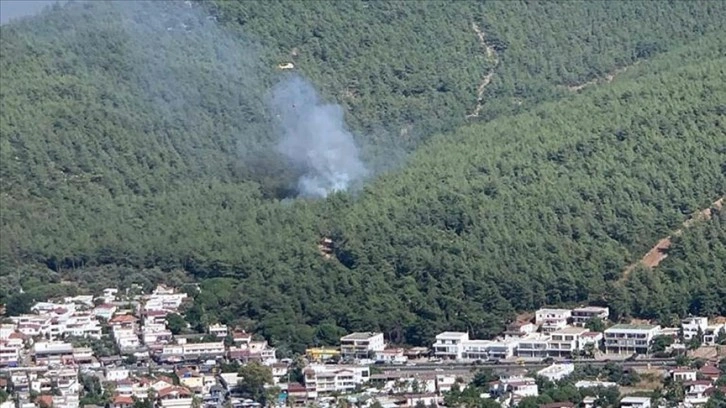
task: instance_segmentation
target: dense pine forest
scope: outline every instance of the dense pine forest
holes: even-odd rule
[[[378,329],[397,343],[426,344],[438,330],[469,330],[476,337],[495,335],[518,313],[546,305],[607,304],[616,320],[637,317],[669,321],[685,314],[726,315],[726,245],[723,209],[674,237],[668,258],[654,270],[638,267],[623,280],[623,271],[684,221],[726,193],[726,43],[722,30],[726,7],[720,2],[439,2],[212,2],[197,3],[75,2],[0,27],[0,299],[11,313],[22,310],[33,300],[117,285],[168,283],[187,288],[196,298],[186,318],[197,327],[216,321],[240,324],[264,334],[283,350],[299,351],[307,345],[332,343],[345,331]],[[278,154],[272,114],[266,107],[270,87],[290,73],[277,67],[287,63],[316,86],[325,100],[340,105],[372,174],[364,187],[318,200],[293,198],[299,170]],[[332,257],[322,257],[317,244],[324,236],[332,240]]]

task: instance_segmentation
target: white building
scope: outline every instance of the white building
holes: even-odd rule
[[[515,377],[513,378],[503,379],[493,384],[490,390],[490,394],[502,395],[505,393],[509,392],[516,396],[521,398],[526,397],[534,397],[538,396],[538,387],[534,378],[526,377]]]
[[[548,355],[554,357],[568,357],[572,355],[572,353],[583,348],[580,341],[583,335],[589,331],[587,329],[580,327],[567,327],[550,333],[550,339],[548,342]]]
[[[123,367],[117,367],[113,368],[107,368],[105,373],[106,381],[110,381],[115,382],[127,379],[130,374],[129,370]]]
[[[517,354],[519,357],[532,358],[546,358],[549,354],[548,348],[549,346],[550,336],[548,335],[537,333],[533,333],[519,340],[517,347]]]
[[[645,325],[619,324],[605,330],[604,335],[606,352],[611,353],[648,353],[652,340],[660,332],[660,326],[656,325]]]
[[[703,406],[709,401],[708,391],[713,385],[709,380],[694,380],[685,383],[685,396],[684,401],[687,406]]]
[[[568,320],[571,316],[571,310],[567,309],[556,309],[544,308],[536,311],[535,316],[535,323],[538,324],[543,332],[549,332],[559,330],[564,328],[568,325]]]
[[[0,367],[15,366],[19,363],[20,359],[20,348],[10,344],[7,340],[0,340]]]
[[[216,324],[212,325],[210,325],[208,329],[210,335],[212,335],[218,338],[223,338],[227,336],[228,334],[228,329],[226,325]]]
[[[469,335],[465,332],[442,332],[436,336],[436,339],[433,345],[433,349],[435,357],[443,359],[454,360],[462,360],[464,351],[464,343],[469,342]]]
[[[580,389],[585,388],[594,388],[603,387],[601,388],[617,387],[618,384],[614,382],[609,382],[597,380],[593,381],[589,380],[582,380],[575,383],[575,387]]]
[[[519,340],[510,338],[499,341],[493,341],[489,344],[488,349],[488,356],[490,360],[499,360],[512,358],[515,354],[519,343]]]
[[[708,319],[705,317],[689,317],[681,321],[681,326],[683,333],[683,337],[685,341],[689,341],[698,336],[703,334],[708,327]]]
[[[341,338],[341,357],[344,359],[364,359],[368,358],[376,352],[385,350],[385,343],[383,333],[377,332],[358,332],[356,333],[352,333]]]
[[[96,317],[102,318],[108,321],[112,318],[117,310],[116,306],[112,304],[105,303],[97,306],[93,309],[93,312]]]
[[[574,364],[554,364],[538,371],[536,375],[546,378],[551,381],[558,381],[566,377],[574,372]]]
[[[401,364],[406,363],[408,359],[404,353],[404,349],[400,348],[389,348],[384,350],[376,352],[375,357],[375,361],[393,364]]]
[[[620,408],[651,408],[651,401],[649,397],[639,397],[627,396],[620,400]]]
[[[308,392],[309,397],[314,398],[336,392],[340,393],[352,391],[359,385],[368,382],[370,378],[369,366],[353,366],[312,364],[308,366],[303,370],[305,386]]]
[[[709,325],[703,333],[703,344],[711,346],[717,344],[718,336],[723,332],[726,336],[726,324],[712,324],[714,325]]]
[[[571,315],[572,321],[574,325],[583,326],[589,321],[595,318],[605,321],[609,318],[609,307],[601,307],[589,306],[587,307],[582,307],[573,309]]]

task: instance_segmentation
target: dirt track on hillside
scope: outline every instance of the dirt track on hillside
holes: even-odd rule
[[[711,208],[719,209],[723,208],[725,197],[723,197],[713,203],[707,208],[696,213],[690,218],[683,223],[681,228],[672,233],[673,234],[662,239],[652,248],[637,262],[628,266],[624,271],[621,280],[625,280],[630,273],[640,264],[648,268],[656,268],[667,256],[667,251],[672,244],[671,237],[680,235],[684,229],[688,228],[696,222],[711,219]]]
[[[483,105],[483,97],[486,86],[488,86],[493,78],[495,68],[499,65],[499,60],[493,47],[486,43],[485,35],[478,25],[476,23],[472,23],[472,29],[474,30],[478,37],[480,44],[485,51],[488,59],[494,61],[494,66],[486,75],[482,80],[477,89],[477,104],[473,111],[465,117],[469,118],[478,117]]]

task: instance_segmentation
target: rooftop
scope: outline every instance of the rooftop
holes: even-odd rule
[[[595,312],[608,311],[610,310],[606,307],[591,306],[588,306],[584,307],[579,307],[572,310],[575,311],[580,311]]]
[[[366,340],[371,338],[380,334],[379,332],[356,332],[349,334],[341,338],[341,340]]]
[[[562,329],[556,331],[551,334],[583,334],[588,332],[589,330],[585,328],[579,327],[569,327],[569,326]]]
[[[468,336],[468,333],[464,332],[460,332],[446,331],[448,332],[443,332],[437,335],[436,338],[439,339],[460,339],[465,336]]]
[[[649,331],[654,329],[660,326],[655,325],[638,324],[617,324],[605,330],[607,331],[628,330],[644,330]]]

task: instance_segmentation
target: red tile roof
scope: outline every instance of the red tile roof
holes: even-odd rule
[[[115,323],[132,323],[136,321],[137,320],[135,316],[129,315],[120,315],[113,318],[108,322],[112,324]]]
[[[113,401],[114,406],[115,405],[133,405],[134,403],[134,399],[128,396],[116,396]]]

